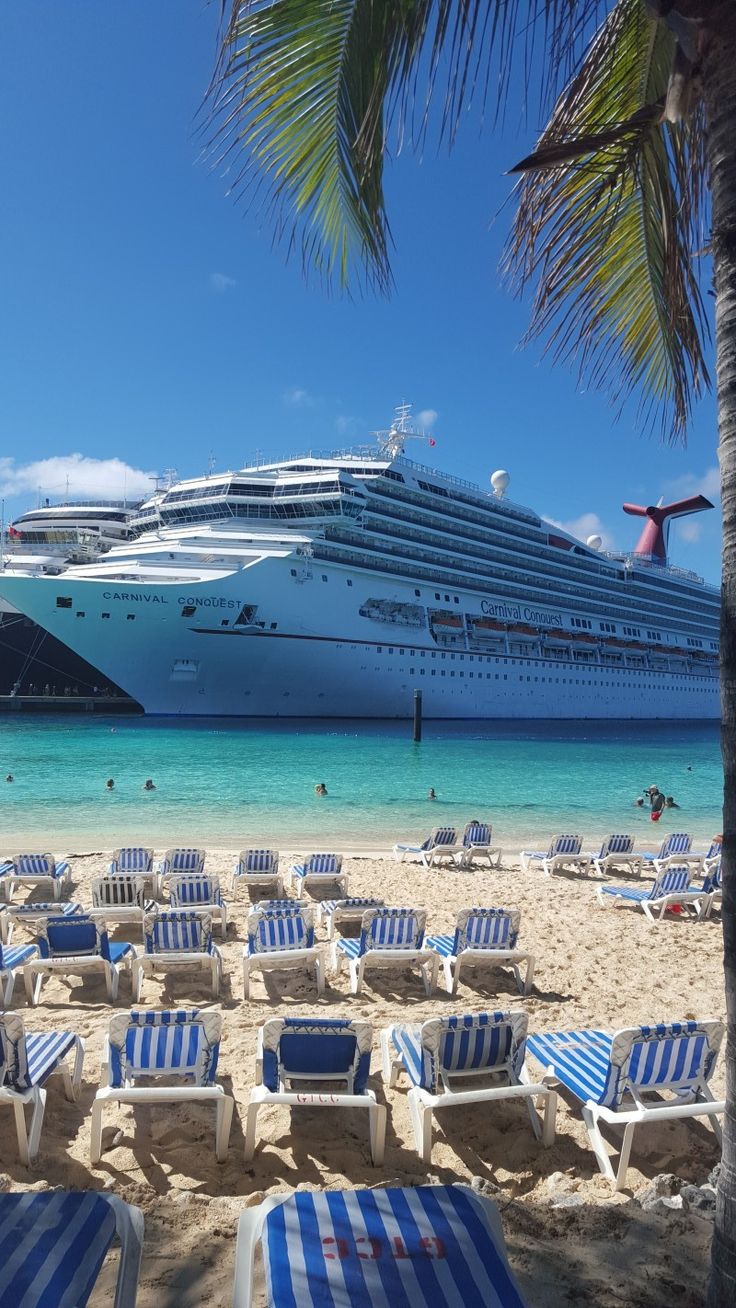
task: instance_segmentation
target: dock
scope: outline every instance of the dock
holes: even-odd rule
[[[131,698],[124,696],[102,696],[26,695],[0,695],[0,713],[94,713],[130,715],[143,713],[141,706]]]

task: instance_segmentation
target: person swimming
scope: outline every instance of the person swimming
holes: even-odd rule
[[[14,781],[14,777],[11,773],[6,776],[6,782],[10,783]]]
[[[436,791],[435,791],[434,787],[430,787],[427,798],[431,801],[433,801],[437,799]]]
[[[667,796],[665,802],[665,808],[671,809],[674,808],[679,809],[681,806],[675,802],[673,796]]]
[[[316,796],[322,797],[327,796],[328,792],[325,783],[319,783],[314,786]]]
[[[114,780],[111,778],[106,781],[105,785],[106,789],[110,791],[114,789]]]
[[[143,789],[147,791],[152,791],[156,789],[156,787],[152,780],[153,779],[148,778],[144,784]]]

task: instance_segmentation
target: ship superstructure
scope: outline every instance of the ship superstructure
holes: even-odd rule
[[[407,458],[404,448],[409,435],[406,411],[375,448],[288,459],[178,483],[160,496],[153,530],[150,509],[136,540],[115,546],[96,561],[66,569],[58,577],[0,578],[0,593],[140,702],[148,713],[265,716],[409,716],[414,689],[422,689],[425,715],[440,718],[717,718],[719,592],[691,572],[671,566],[658,550],[619,555],[602,550],[598,540],[583,543],[507,497],[508,475],[495,474],[491,492]],[[702,501],[643,512],[660,516],[712,506]]]

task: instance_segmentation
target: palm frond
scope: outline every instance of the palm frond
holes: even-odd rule
[[[219,62],[207,97],[210,151],[230,175],[230,192],[263,202],[275,232],[291,248],[300,242],[304,264],[347,286],[354,263],[384,291],[390,284],[389,250],[390,236],[384,201],[383,175],[389,127],[395,122],[398,140],[420,141],[427,129],[429,103],[439,102],[439,133],[452,141],[463,111],[476,93],[490,97],[496,112],[521,61],[527,77],[540,43],[545,45],[544,77],[550,82],[569,64],[607,0],[380,0],[221,0],[222,30]]]
[[[577,359],[581,379],[608,389],[619,399],[639,389],[647,419],[659,412],[664,429],[676,437],[684,434],[693,401],[709,382],[702,346],[708,330],[693,254],[703,244],[702,217],[706,179],[700,116],[673,126],[662,121],[676,40],[665,24],[648,19],[643,0],[618,0],[558,103],[534,153],[518,166],[526,172],[517,189],[518,209],[505,260],[507,274],[520,292],[531,282],[536,286],[529,336],[543,337],[556,358]]]

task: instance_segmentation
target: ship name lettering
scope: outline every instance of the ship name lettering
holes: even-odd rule
[[[107,590],[103,592],[103,598],[123,601],[128,602],[134,602],[152,604],[168,604],[169,600],[165,597],[153,594],[134,592],[120,592]]]
[[[220,598],[208,596],[209,597],[179,597],[177,603],[181,605],[210,608],[229,609],[240,609],[243,602],[239,599],[234,599]]]

